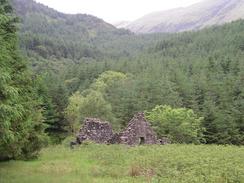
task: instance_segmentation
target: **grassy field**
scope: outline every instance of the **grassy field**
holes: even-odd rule
[[[110,183],[125,182],[140,183],[144,182],[161,183],[199,183],[203,182],[210,183],[244,183],[244,147],[228,146],[202,145],[198,146],[192,145],[177,145],[155,146],[148,146],[130,147],[119,145],[100,145],[93,144],[89,145],[84,145],[72,150],[65,146],[61,146],[50,147],[43,150],[39,159],[31,161],[13,161],[0,163],[0,183]]]

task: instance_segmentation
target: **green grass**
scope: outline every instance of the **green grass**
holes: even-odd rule
[[[139,183],[143,182],[162,183],[199,183],[203,182],[210,183],[244,183],[244,147],[228,146],[202,145],[198,146],[192,145],[178,145],[156,146],[148,146],[130,147],[119,145],[102,145],[90,144],[71,150],[67,147],[61,146],[50,147],[43,150],[39,159],[31,161],[13,161],[0,163],[0,183],[109,183],[126,182]]]

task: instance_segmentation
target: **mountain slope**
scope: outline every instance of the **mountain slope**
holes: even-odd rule
[[[122,28],[127,26],[132,22],[128,21],[121,21],[113,23],[114,26],[118,28]]]
[[[75,60],[78,60],[84,57],[99,57],[101,51],[98,45],[113,39],[115,37],[119,37],[122,35],[128,35],[131,33],[124,30],[118,29],[112,25],[107,23],[100,19],[90,15],[80,14],[74,15],[61,13],[57,11],[32,0],[12,0],[13,6],[17,14],[21,19],[20,37],[21,43],[21,47],[30,55],[40,56],[46,58],[54,57],[57,58],[67,58]]]
[[[134,32],[139,33],[168,32],[180,32],[190,30],[197,30],[213,25],[217,25],[233,21],[239,19],[244,18],[244,0],[205,0],[201,2],[186,8],[181,8],[160,12],[156,12],[145,16],[131,23],[124,28],[126,28]]]

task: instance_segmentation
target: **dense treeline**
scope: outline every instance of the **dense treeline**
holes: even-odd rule
[[[198,32],[183,33],[170,35],[169,37],[162,36],[157,45],[146,51],[139,56],[131,58],[122,58],[116,61],[112,60],[75,65],[67,70],[64,79],[69,95],[77,91],[83,92],[88,88],[92,86],[100,74],[108,70],[118,71],[127,75],[126,79],[121,81],[117,81],[113,86],[103,91],[103,97],[111,107],[114,123],[118,125],[125,125],[133,114],[137,111],[151,110],[157,105],[169,105],[176,108],[183,107],[193,109],[200,116],[204,117],[203,125],[206,130],[204,133],[207,143],[232,144],[243,144],[244,140],[243,105],[243,80],[244,62],[243,58],[244,28],[244,21],[238,21],[231,24],[219,27],[215,27]],[[96,108],[96,104],[92,102],[93,108]]]
[[[24,53],[31,59],[33,68],[37,71],[50,69],[59,70],[63,67],[72,62],[74,63],[87,62],[95,60],[105,60],[109,58],[115,60],[122,57],[127,57],[136,55],[146,48],[147,48],[162,36],[157,34],[153,35],[143,35],[137,36],[126,30],[118,29],[98,18],[86,14],[74,15],[64,14],[56,11],[41,4],[37,3],[32,0],[11,0],[17,14],[21,18],[19,35],[21,47]]]
[[[20,55],[17,42],[16,28],[17,18],[12,13],[12,9],[6,0],[1,0],[0,9],[0,160],[3,160],[11,158],[30,158],[36,156],[38,152],[42,147],[46,141],[46,137],[44,133],[44,129],[41,104],[42,102],[38,95],[38,90],[37,83],[33,81],[33,77],[30,73],[27,67],[27,64]]]
[[[98,18],[88,15],[83,14],[73,15],[64,14],[30,0],[12,0],[17,14],[21,17],[21,28],[20,33],[21,43],[21,47],[26,51],[27,55],[36,57],[40,56],[47,59],[58,59],[63,58],[75,60],[79,60],[84,57],[93,58],[98,58],[104,56],[101,52],[103,42],[112,40],[116,37],[130,35],[129,31],[117,29],[111,25]]]
[[[145,49],[139,54],[132,56],[128,56],[120,57],[115,60],[111,58],[97,60],[86,60],[82,62],[71,63],[66,67],[58,68],[54,74],[52,66],[52,72],[44,76],[46,85],[48,89],[47,94],[52,113],[48,113],[47,119],[52,119],[51,128],[51,132],[54,126],[58,135],[60,131],[64,132],[70,123],[69,116],[65,116],[65,112],[71,105],[72,97],[84,98],[88,106],[81,102],[85,106],[80,106],[81,108],[97,109],[93,111],[97,111],[103,107],[108,110],[99,116],[96,112],[86,113],[93,117],[97,117],[104,118],[104,114],[113,123],[115,128],[119,128],[125,125],[135,112],[153,109],[157,105],[169,105],[175,108],[185,107],[193,110],[199,116],[205,117],[202,121],[203,125],[206,130],[204,133],[207,143],[232,144],[243,144],[243,133],[244,129],[243,122],[243,65],[244,21],[238,21],[231,24],[219,27],[215,27],[197,32],[193,32],[168,35],[153,35],[158,40],[156,44],[152,44],[151,49]],[[87,94],[87,89],[91,88],[102,75],[104,72],[109,70],[119,72],[126,75],[126,79],[116,82],[111,86],[102,91],[98,91]],[[146,45],[151,41],[144,39]],[[143,42],[143,39],[139,39],[139,43]],[[79,115],[85,114],[82,110]],[[96,102],[94,102],[93,98],[97,98]],[[131,52],[135,52],[132,48]],[[80,94],[75,93],[79,91]]]

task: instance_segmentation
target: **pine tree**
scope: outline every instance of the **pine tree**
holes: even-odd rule
[[[44,127],[42,121],[42,110],[40,106],[40,102],[38,99],[36,89],[36,84],[29,71],[25,62],[18,52],[18,43],[16,33],[17,29],[16,24],[18,20],[13,14],[13,11],[7,0],[1,0],[0,3],[0,74],[0,149],[0,160],[15,158],[28,158],[36,156],[38,152],[43,145],[45,140]]]

